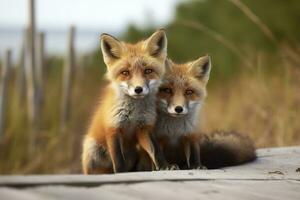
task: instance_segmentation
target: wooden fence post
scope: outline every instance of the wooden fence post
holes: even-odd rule
[[[19,65],[18,66],[17,72],[16,87],[17,96],[19,105],[23,107],[24,105],[24,98],[26,98],[26,77],[25,72],[26,74],[25,67],[25,55],[26,47],[27,35],[27,31],[25,28],[23,35],[23,41],[21,49]]]
[[[29,2],[29,22],[27,35],[26,54],[26,72],[27,94],[28,110],[30,126],[32,130],[31,131],[30,135],[29,154],[33,153],[36,145],[37,135],[39,124],[37,123],[37,119],[39,118],[37,110],[37,89],[36,70],[35,61],[36,63],[35,48],[35,0],[28,0]]]
[[[29,0],[29,25],[27,34],[26,57],[26,71],[27,87],[29,114],[29,118],[32,126],[35,126],[35,122],[37,117],[36,114],[36,86],[35,63],[35,9],[34,0]]]
[[[63,75],[63,81],[61,111],[61,129],[65,131],[67,121],[68,121],[70,116],[71,98],[73,81],[75,66],[75,50],[74,43],[75,31],[75,27],[71,26],[69,31],[68,40],[68,51],[65,66],[64,64]]]
[[[4,59],[4,63],[3,63],[1,72],[2,72],[1,82],[0,89],[0,138],[4,135],[5,127],[6,110],[7,104],[6,106],[8,95],[8,82],[10,77],[11,63],[11,50],[7,50],[5,53]]]
[[[37,112],[39,124],[41,123],[42,111],[44,96],[44,82],[43,84],[44,79],[45,51],[44,46],[45,36],[46,35],[42,32],[38,34],[37,49],[36,72],[35,70],[36,75],[37,85]]]

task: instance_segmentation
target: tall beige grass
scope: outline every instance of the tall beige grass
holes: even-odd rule
[[[180,21],[182,25],[205,33],[228,48],[241,60],[241,74],[234,76],[230,79],[222,80],[215,80],[213,84],[209,83],[208,94],[202,117],[203,131],[208,132],[218,129],[229,130],[236,130],[244,134],[248,134],[254,141],[257,147],[266,147],[300,145],[300,125],[299,121],[300,111],[300,61],[299,56],[300,50],[299,45],[292,46],[286,43],[279,43],[274,35],[258,16],[239,0],[228,0],[244,13],[246,17],[257,25],[268,38],[276,44],[279,52],[271,57],[279,57],[278,62],[272,65],[268,61],[268,56],[253,52],[240,54],[240,47],[236,46],[233,41],[229,41],[220,34],[198,22]],[[10,93],[7,128],[5,136],[0,140],[0,174],[59,173],[80,173],[81,139],[85,132],[91,114],[99,96],[102,83],[102,70],[98,68],[85,68],[84,73],[76,78],[73,92],[71,120],[67,125],[67,131],[62,132],[59,128],[59,115],[61,87],[61,71],[52,72],[47,79],[45,96],[46,100],[43,112],[43,120],[42,129],[38,136],[38,145],[33,155],[29,153],[29,129],[26,114],[25,101],[19,99],[15,92]],[[11,82],[10,91],[14,91],[15,78]],[[258,57],[257,61],[251,57]],[[268,70],[272,68],[277,70]]]
[[[243,134],[247,134],[254,140],[257,147],[266,147],[300,145],[300,125],[299,121],[300,107],[300,68],[285,66],[280,70],[269,75],[266,69],[263,73],[260,69],[267,66],[262,66],[250,71],[245,68],[239,76],[234,76],[229,80],[215,80],[213,84],[209,84],[208,95],[202,116],[203,130],[207,132],[218,129],[227,130],[237,130]],[[8,128],[5,136],[0,144],[0,174],[57,173],[80,173],[81,140],[89,121],[90,116],[97,101],[102,84],[100,70],[86,69],[84,77],[77,81],[73,93],[73,106],[71,120],[68,125],[68,131],[60,133],[59,124],[59,105],[60,101],[57,94],[60,94],[60,84],[55,77],[49,78],[48,83],[47,98],[44,110],[43,127],[39,135],[37,149],[33,156],[28,153],[29,147],[27,119],[24,106],[18,104],[18,98],[11,92]]]
[[[278,74],[262,77],[256,74],[255,75],[246,73],[229,81],[216,85],[208,91],[209,95],[203,112],[203,128],[208,132],[216,129],[229,130],[235,130],[248,135],[254,140],[257,147],[270,147],[296,145],[300,145],[300,125],[299,121],[300,107],[300,70],[295,68],[287,73],[289,75]]]

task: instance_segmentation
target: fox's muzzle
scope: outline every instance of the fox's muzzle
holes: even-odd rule
[[[173,116],[177,117],[178,116],[186,115],[188,113],[188,109],[186,105],[184,104],[182,105],[168,105],[168,106],[167,110],[170,115]]]
[[[145,81],[144,84],[129,84],[126,82],[124,82],[120,83],[120,87],[124,93],[125,93],[130,96],[134,98],[143,98],[149,94],[150,93],[157,90],[159,85],[159,81],[155,80],[148,80],[150,81]]]

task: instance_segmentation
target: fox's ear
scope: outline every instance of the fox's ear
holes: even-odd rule
[[[194,61],[189,64],[190,69],[192,73],[193,74],[200,80],[206,84],[208,82],[210,74],[211,68],[211,61],[210,56],[206,55],[206,56],[201,57]]]
[[[166,71],[168,72],[171,71],[172,67],[174,64],[172,60],[168,58],[167,58],[165,62]]]
[[[123,46],[121,42],[114,37],[108,34],[102,34],[101,37],[101,49],[103,56],[104,61],[107,65],[110,62],[120,58],[122,54],[123,48]]]
[[[145,46],[144,46],[147,52],[149,52],[150,55],[154,57],[161,57],[166,58],[167,54],[167,38],[164,30],[162,28],[151,35],[145,42]]]

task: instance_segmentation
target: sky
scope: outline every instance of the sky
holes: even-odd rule
[[[42,31],[46,32],[46,52],[49,54],[65,54],[67,45],[67,31],[71,24],[76,26],[76,39],[75,43],[77,51],[84,53],[96,48],[99,44],[99,36],[103,31],[117,36],[123,32],[129,24],[134,24],[140,27],[146,26],[150,24],[158,27],[162,27],[166,24],[171,21],[174,14],[177,3],[185,0],[35,0],[36,6],[36,16],[37,32]],[[19,57],[20,50],[23,42],[23,31],[28,21],[28,4],[29,0],[0,0],[0,54],[1,58],[5,49],[11,49],[15,60]]]
[[[163,25],[170,21],[173,15],[176,4],[179,0],[36,0],[36,12],[37,26],[43,28],[62,28],[74,24],[79,27],[95,29],[102,29],[123,30],[129,23],[133,23],[142,27],[150,21],[150,22],[156,25]],[[27,23],[28,13],[27,14],[29,0],[0,0],[0,26],[22,27]]]

